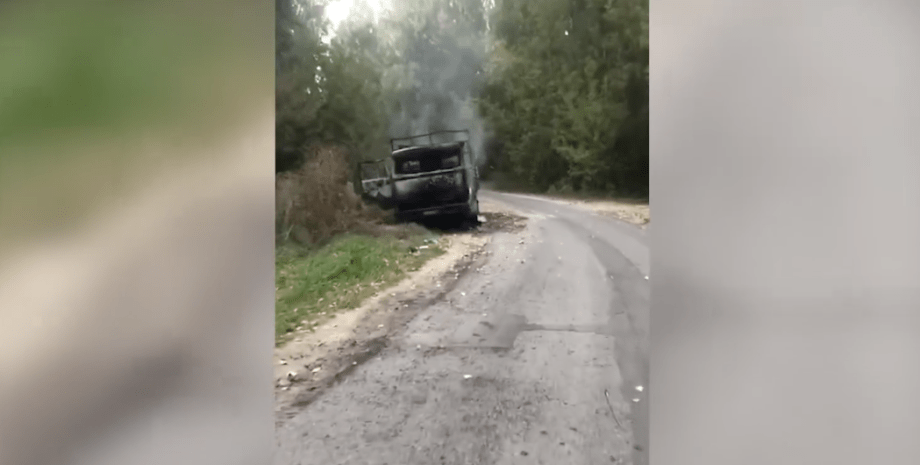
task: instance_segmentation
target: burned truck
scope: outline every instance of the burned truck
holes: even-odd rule
[[[393,208],[393,203],[391,183],[392,173],[392,160],[388,158],[363,162],[360,165],[361,181],[361,194],[363,199],[368,202],[376,204],[383,209],[388,210]]]
[[[387,159],[364,163],[370,165],[376,164],[382,176],[362,179],[362,185],[366,197],[383,206],[395,209],[396,218],[403,220],[418,220],[433,217],[451,216],[476,222],[479,212],[478,196],[479,186],[479,175],[469,142],[469,130],[443,131],[391,140],[391,156]]]

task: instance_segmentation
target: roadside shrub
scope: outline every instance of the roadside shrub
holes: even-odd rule
[[[341,147],[331,146],[313,146],[309,151],[306,163],[297,170],[276,174],[276,232],[281,242],[291,240],[304,244],[313,244],[344,232],[367,227],[380,222],[386,215],[381,211],[364,203],[351,187],[352,172],[347,151]]]

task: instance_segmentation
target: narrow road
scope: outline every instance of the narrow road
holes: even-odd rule
[[[506,205],[528,219],[523,231],[495,233],[481,258],[444,299],[423,310],[377,357],[358,367],[352,375],[308,405],[276,431],[276,465],[337,464],[411,465],[416,464],[647,464],[648,384],[649,259],[644,230],[573,207],[533,197],[482,191],[482,200]]]

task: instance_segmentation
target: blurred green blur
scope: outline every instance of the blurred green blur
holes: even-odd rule
[[[69,226],[109,199],[122,197],[172,163],[172,157],[188,157],[207,152],[193,148],[208,146],[234,132],[257,110],[272,109],[274,84],[274,3],[268,2],[206,0],[193,2],[166,2],[144,1],[104,2],[73,1],[0,3],[0,238],[6,239]]]

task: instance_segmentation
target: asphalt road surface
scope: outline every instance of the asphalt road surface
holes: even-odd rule
[[[527,218],[526,227],[516,232],[496,232],[482,257],[445,298],[423,310],[382,352],[356,369],[353,374],[309,404],[276,431],[276,465],[341,464],[408,465],[419,464],[647,464],[648,441],[648,384],[649,258],[645,230],[567,205],[531,197],[482,191],[481,199],[505,204]]]

